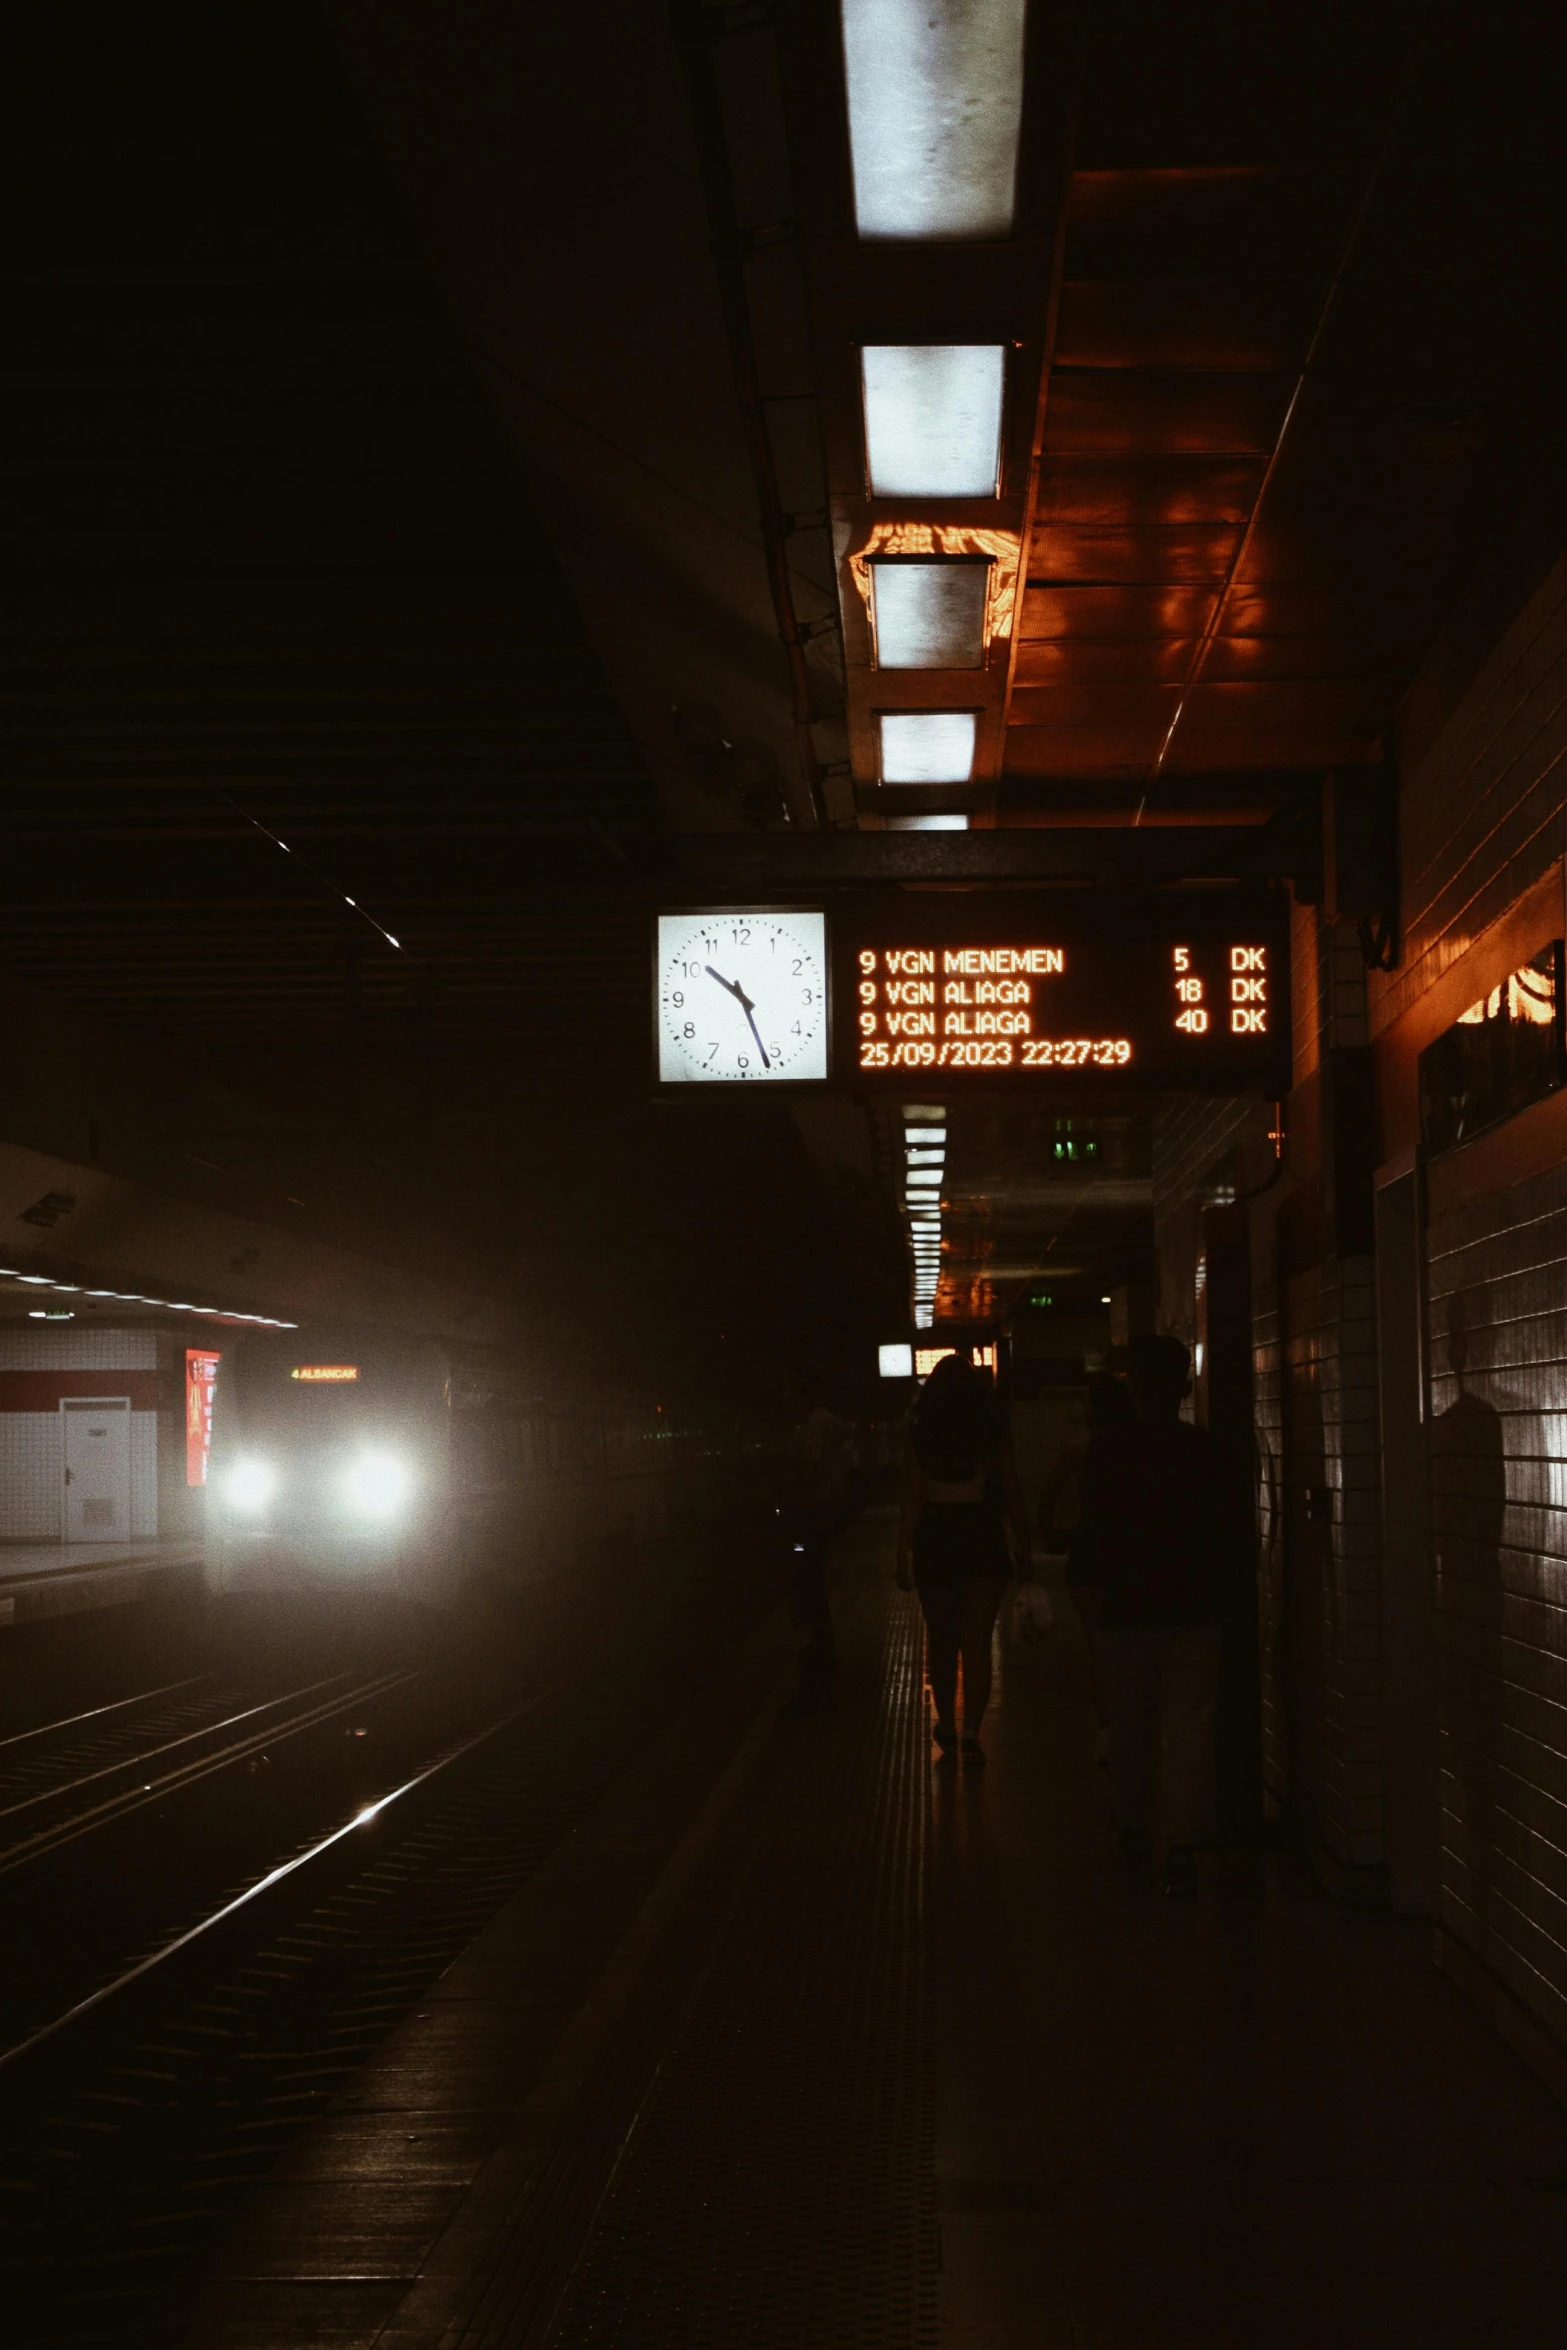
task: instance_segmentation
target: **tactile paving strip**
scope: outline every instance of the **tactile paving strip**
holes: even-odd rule
[[[622,2155],[547,2339],[555,2350],[772,2350],[899,2350],[936,2341],[937,2240],[933,2182],[933,2062],[922,1918],[929,1780],[918,1620],[913,1604],[888,1590],[884,1570],[859,1594],[844,1630],[844,1703],[836,1720],[789,1726],[734,1896]]]

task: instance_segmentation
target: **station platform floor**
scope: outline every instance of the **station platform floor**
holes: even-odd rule
[[[788,1629],[771,1622],[413,2010],[246,2206],[161,2337],[211,2350],[377,2345],[383,2350],[641,2350],[831,2350],[1389,2350],[1542,2350],[1561,2341],[1567,2297],[1567,2113],[1431,1966],[1428,1926],[1334,1906],[1290,1853],[1205,1855],[1200,1900],[1177,1906],[1124,1880],[1112,1853],[1079,1637],[1068,1621],[1038,1647],[1003,1648],[986,1771],[958,1772],[930,1758],[915,1606],[891,1589],[889,1517],[864,1519],[841,1545],[842,1694],[832,1719],[780,1719]]]
[[[35,1621],[135,1602],[149,1596],[158,1581],[173,1571],[193,1571],[202,1561],[202,1543],[188,1540],[171,1542],[85,1543],[40,1542],[0,1544],[0,1625]]]

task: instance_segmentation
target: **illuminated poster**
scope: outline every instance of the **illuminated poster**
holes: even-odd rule
[[[214,1388],[220,1357],[218,1352],[186,1350],[186,1392],[187,1484],[193,1488],[206,1483],[210,1447]]]

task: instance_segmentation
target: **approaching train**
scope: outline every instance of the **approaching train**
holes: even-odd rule
[[[680,1518],[730,1507],[745,1484],[764,1489],[774,1445],[761,1430],[678,1421],[655,1403],[604,1398],[594,1392],[529,1396],[514,1367],[397,1333],[342,1330],[246,1334],[225,1348],[214,1387],[205,1551],[207,1587],[217,1593],[368,1589],[445,1607],[481,1586],[517,1581],[595,1541],[646,1541]]]

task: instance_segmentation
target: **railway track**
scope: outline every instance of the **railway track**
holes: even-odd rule
[[[396,2022],[590,1810],[699,1673],[756,1617],[756,1589],[716,1610],[650,1613],[640,1625],[625,1624],[608,1660],[588,1618],[559,1648],[559,1685],[508,1706],[490,1706],[352,1799],[323,1828],[319,1816],[264,1867],[236,1876],[179,1929],[161,1933],[32,2021],[0,2058],[0,2292],[8,2350],[168,2341],[167,2297],[179,2272],[246,2188],[329,2101]],[[199,1740],[166,1767],[193,1772],[168,1800],[104,1826],[105,1838],[152,1836],[166,1814],[200,1811],[219,1854],[230,1788],[257,1783],[218,1767],[196,1779]],[[86,1831],[41,1867],[83,1869],[99,1848]],[[216,1706],[215,1686],[147,1692],[149,1701]],[[421,1695],[413,1677],[378,1701],[388,1715]],[[266,1725],[207,1724],[236,1747]],[[295,1751],[318,1761],[323,1749],[303,1735]]]
[[[297,1689],[245,1701],[225,1690],[197,1696],[206,1677],[173,1686],[181,1695],[153,1692],[96,1711],[121,1713],[122,1719],[93,1737],[51,1738],[52,1733],[75,1728],[75,1722],[46,1726],[7,1743],[41,1740],[21,1767],[0,1768],[0,1877],[119,1817],[165,1800],[179,1789],[279,1747],[292,1738],[368,1706],[419,1678],[406,1670],[381,1672],[362,1679],[343,1671]]]

